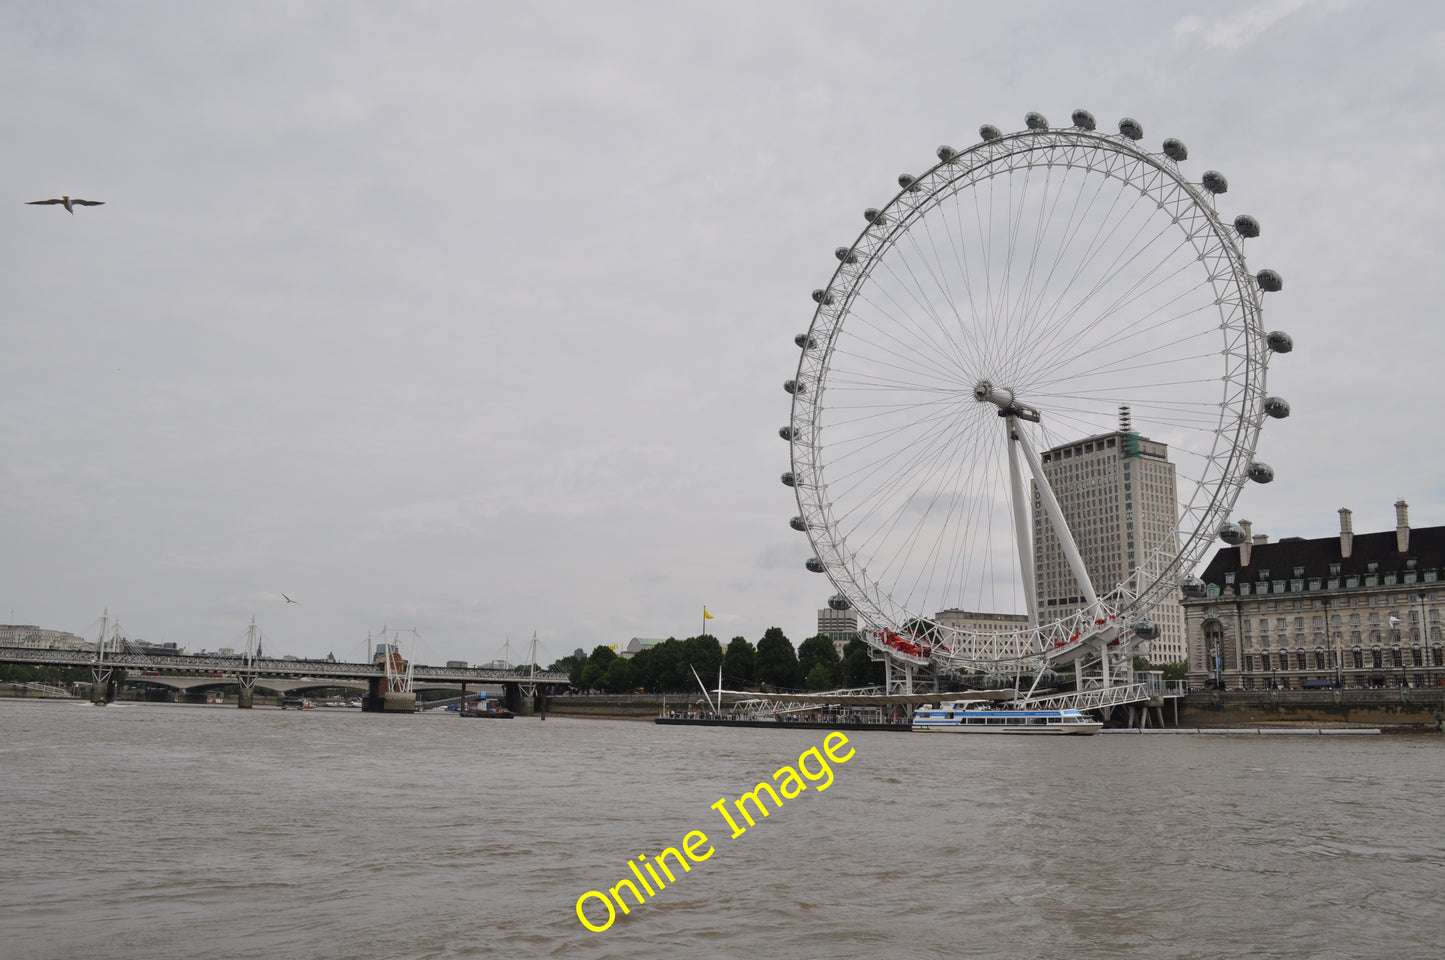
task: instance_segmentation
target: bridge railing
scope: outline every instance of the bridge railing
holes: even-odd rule
[[[25,682],[12,685],[25,690],[28,695],[36,695],[47,698],[72,699],[73,695],[69,690],[55,685],[38,682]]]

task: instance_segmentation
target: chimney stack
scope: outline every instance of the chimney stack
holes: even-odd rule
[[[1244,539],[1239,546],[1240,564],[1241,569],[1246,568],[1250,565],[1253,544],[1252,531],[1252,525],[1250,521],[1241,519],[1238,524],[1244,530]]]
[[[1347,559],[1351,557],[1353,536],[1352,527],[1352,511],[1347,508],[1342,508],[1338,511],[1340,516],[1340,554],[1342,559]]]
[[[1408,504],[1402,499],[1395,503],[1397,527],[1397,548],[1399,553],[1404,554],[1408,551],[1410,530],[1408,516]]]

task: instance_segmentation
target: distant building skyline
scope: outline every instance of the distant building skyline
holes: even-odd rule
[[[0,645],[41,649],[92,649],[95,644],[71,633],[32,625],[0,624]]]

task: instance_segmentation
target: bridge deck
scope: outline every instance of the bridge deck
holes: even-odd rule
[[[109,667],[140,671],[176,671],[188,673],[242,673],[259,676],[301,678],[367,680],[385,676],[380,664],[274,658],[256,658],[249,660],[242,656],[196,655],[161,656],[133,653],[112,653],[107,651],[103,662]],[[441,667],[417,665],[412,668],[413,680],[460,682],[472,684],[529,683],[554,687],[569,684],[568,674],[542,670],[533,674],[511,670]],[[96,652],[88,650],[52,650],[23,647],[0,646],[0,662],[78,667],[98,666]]]

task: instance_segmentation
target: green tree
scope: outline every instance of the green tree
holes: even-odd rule
[[[653,648],[644,647],[632,656],[629,663],[629,673],[634,687],[640,687],[646,691],[651,692],[657,692],[656,673]]]
[[[745,637],[737,636],[731,640],[725,652],[722,665],[726,681],[741,687],[745,687],[753,683],[756,651],[752,645]]]
[[[1158,670],[1162,672],[1164,681],[1181,681],[1187,679],[1188,667],[1188,660],[1184,660],[1160,663],[1153,663],[1143,656],[1135,655],[1132,661],[1133,669],[1137,672]]]
[[[841,682],[846,688],[880,685],[884,682],[884,667],[881,661],[871,660],[866,642],[860,636],[856,636],[845,646],[840,667]]]
[[[818,634],[803,641],[797,652],[800,669],[807,680],[809,689],[826,689],[835,685],[838,678],[840,660],[835,643],[828,635]],[[820,687],[813,686],[815,667],[823,666],[827,670],[828,686]]]
[[[793,645],[780,628],[770,627],[757,645],[755,660],[755,676],[758,681],[778,688],[797,689],[802,685],[803,677]]]
[[[687,639],[683,645],[683,655],[686,665],[683,670],[687,680],[695,687],[699,677],[710,690],[716,683],[719,670],[723,663],[724,653],[716,637],[709,635],[702,635]],[[695,669],[697,677],[692,674]]]
[[[585,670],[588,665],[588,660],[585,658],[571,658],[571,665],[569,669],[569,684],[575,689],[581,690],[585,688],[583,679]]]
[[[652,656],[656,690],[663,692],[683,691],[696,689],[696,685],[685,665],[684,643],[674,638],[669,638],[652,648]]]
[[[579,669],[574,669],[569,676],[569,682],[575,687],[591,690],[599,688],[609,666],[620,657],[608,645],[597,645]]]
[[[602,687],[609,693],[624,693],[630,691],[632,687],[630,675],[629,662],[626,658],[616,657],[609,664],[601,680]]]
[[[824,663],[816,663],[807,674],[805,682],[808,691],[821,691],[831,689],[835,686],[833,670]]]
[[[590,690],[597,689],[606,673],[606,669],[590,659],[581,672],[580,683],[581,689]]]
[[[588,658],[589,662],[596,664],[604,670],[610,665],[612,661],[618,658],[617,653],[607,645],[597,645]]]

